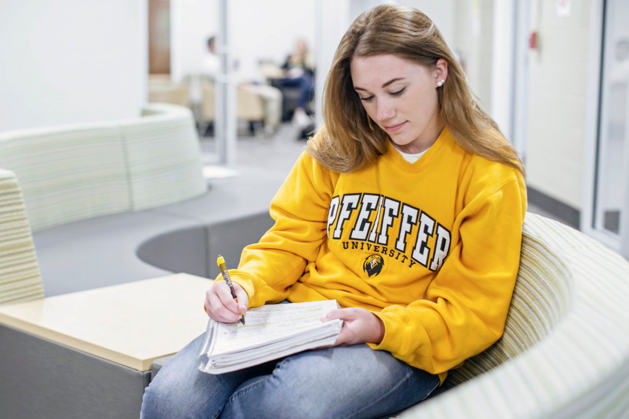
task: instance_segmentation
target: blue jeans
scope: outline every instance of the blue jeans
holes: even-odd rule
[[[175,418],[256,418],[292,419],[319,418],[376,418],[399,411],[423,400],[439,385],[439,378],[396,359],[389,352],[372,350],[365,344],[307,351],[247,369],[219,375],[212,375],[200,372],[197,368],[196,359],[203,342],[203,335],[190,343],[166,364],[145,391],[140,419]]]
[[[309,73],[304,73],[302,76],[294,78],[287,78],[275,81],[280,87],[295,87],[299,88],[300,94],[299,99],[297,105],[298,108],[306,109],[307,104],[313,99],[314,95],[314,83],[312,78]]]

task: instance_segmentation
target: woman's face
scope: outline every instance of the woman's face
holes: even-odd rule
[[[351,64],[351,74],[354,87],[367,113],[389,136],[398,149],[407,153],[418,153],[424,151],[434,143],[443,128],[443,124],[439,115],[439,109],[437,91],[439,81],[445,81],[447,77],[447,62],[440,58],[432,69],[394,55],[377,55],[366,57],[353,57]]]
[[[307,52],[307,47],[304,41],[302,40],[298,40],[296,45],[296,49],[297,53],[301,55],[305,55]]]

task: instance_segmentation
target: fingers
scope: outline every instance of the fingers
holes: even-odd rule
[[[217,295],[221,302],[227,309],[236,314],[240,314],[240,309],[239,311],[238,305],[233,296],[229,287],[224,283],[217,284]]]
[[[241,314],[237,314],[227,309],[222,303],[220,299],[216,294],[210,290],[206,294],[206,309],[209,317],[218,322],[227,323],[233,323],[237,321]]]
[[[246,292],[239,284],[235,283],[233,283],[234,290],[236,294],[237,298],[237,304],[239,313],[243,313],[247,310],[249,305],[248,296]]]
[[[354,337],[352,332],[350,328],[344,323],[342,327],[341,331],[337,339],[334,344],[334,346],[345,346],[349,345],[353,341]]]
[[[342,320],[343,324],[340,333],[335,342],[333,346],[345,346],[349,344],[353,339],[353,334],[351,330],[348,326],[348,322],[352,322],[355,317],[354,309],[350,308],[344,309],[338,309],[330,311],[326,315],[321,317],[321,321],[325,322],[337,319]]]
[[[238,321],[241,316],[238,305],[232,296],[228,286],[222,281],[213,285],[206,293],[205,307],[209,317],[216,321],[224,323],[234,323]]]
[[[385,331],[384,323],[374,314],[362,308],[348,308],[344,309],[333,310],[321,318],[322,322],[337,319],[343,320],[343,325],[340,333],[334,345],[341,346],[363,343],[380,343],[384,337]]]
[[[325,322],[328,321],[336,319],[343,319],[342,316],[343,316],[342,309],[336,309],[338,310],[333,310],[329,312],[325,315],[321,317],[321,321]]]
[[[339,309],[333,310],[329,312],[324,316],[320,319],[323,321],[328,321],[338,319],[346,321],[350,321],[356,319],[358,314],[358,309],[352,308],[347,308],[343,309]]]

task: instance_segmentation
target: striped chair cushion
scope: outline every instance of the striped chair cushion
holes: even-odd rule
[[[7,132],[0,134],[0,167],[14,171],[19,178],[29,217],[33,232],[78,220],[131,210],[123,143],[118,128],[111,125],[93,125],[87,126],[77,126]]]
[[[453,388],[434,398],[404,411],[399,417],[428,419],[445,418],[487,419],[534,418],[606,419],[629,417],[629,262],[619,255],[574,229],[533,214],[527,214],[523,230],[525,247],[538,249],[536,253],[525,250],[533,258],[554,259],[557,263],[539,260],[529,265],[536,275],[551,283],[563,284],[551,275],[563,271],[565,275],[563,285],[553,285],[557,293],[553,299],[545,299],[551,304],[558,304],[551,310],[547,310],[550,320],[546,323],[531,314],[532,321],[522,323],[529,332],[533,341],[546,324],[553,328],[550,332],[523,352],[477,377]],[[496,356],[491,362],[498,364],[502,361]],[[523,348],[529,339],[520,339]],[[537,272],[538,266],[543,268],[543,272]],[[548,264],[557,266],[549,269]]]
[[[516,356],[540,341],[551,332],[555,325],[561,321],[571,304],[571,291],[572,281],[570,271],[560,259],[542,243],[525,234],[522,242],[520,266],[515,289],[502,338],[484,352],[467,360],[462,367],[449,372],[448,378],[444,384],[448,388],[458,385],[495,367]]]
[[[0,169],[0,304],[4,304],[43,298],[44,292],[28,220],[20,187],[14,173],[9,171]]]
[[[192,114],[188,109],[174,105],[162,104],[150,104],[145,110],[145,116],[141,119],[120,122],[120,128],[124,136],[129,166],[129,179],[133,202],[133,210],[140,210],[184,200],[204,193],[207,187],[202,172],[200,147]]]

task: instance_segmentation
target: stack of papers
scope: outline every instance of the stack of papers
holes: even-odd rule
[[[230,324],[218,323],[210,319],[203,348],[198,357],[198,366],[200,371],[211,374],[219,374],[239,370],[306,350],[334,344],[342,327],[342,321],[337,319],[323,323],[320,318],[329,312],[340,307],[334,300],[307,303],[277,304],[250,309],[246,313],[246,326],[239,323]]]

